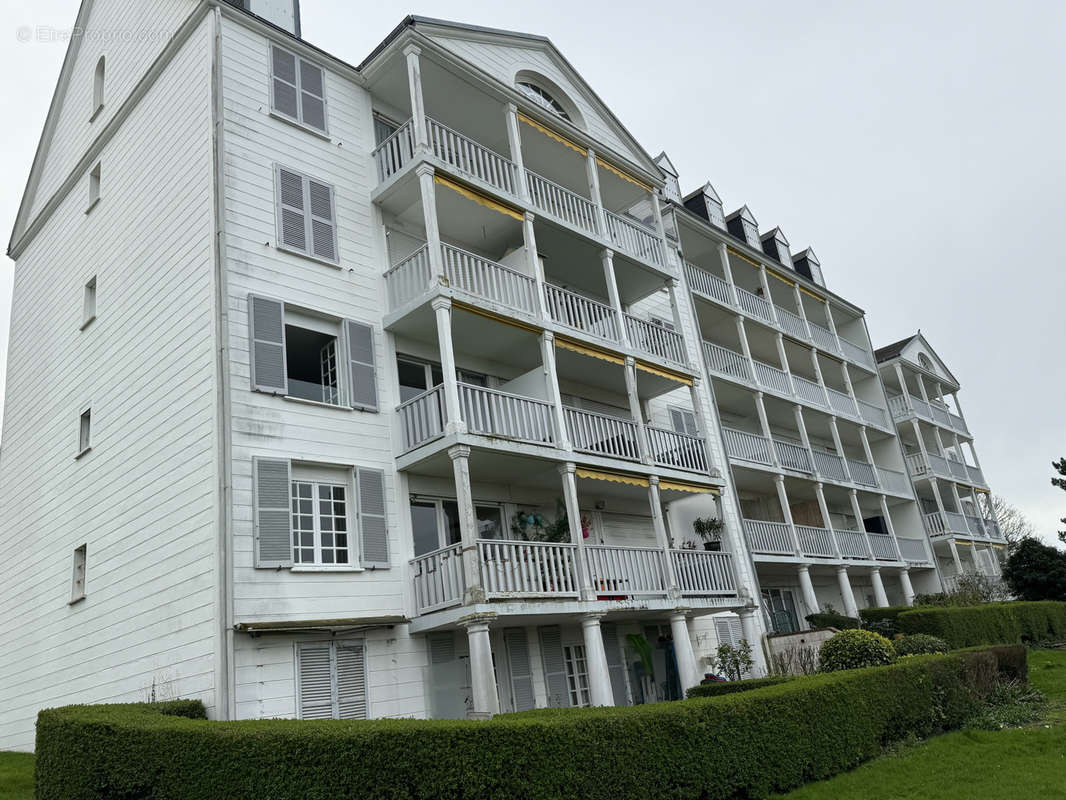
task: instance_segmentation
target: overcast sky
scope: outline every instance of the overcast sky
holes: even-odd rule
[[[1066,359],[1062,353],[1066,262],[1066,158],[1065,49],[1066,3],[1056,2],[700,2],[657,5],[609,0],[540,0],[536,4],[444,1],[405,8],[393,3],[301,0],[304,38],[356,64],[409,12],[549,36],[652,156],[665,149],[680,172],[683,192],[711,179],[730,211],[747,202],[764,230],[781,225],[796,252],[810,243],[820,258],[829,288],[865,309],[875,347],[909,335],[920,328],[963,385],[961,402],[990,486],[1027,513],[1045,538],[1052,539],[1066,510],[1066,494],[1050,485],[1050,461],[1066,454]],[[3,0],[0,67],[7,108],[0,154],[0,223],[7,241],[64,54],[63,44],[16,42],[19,26],[71,27],[77,13],[77,0]],[[13,264],[0,264],[0,351],[6,355]]]

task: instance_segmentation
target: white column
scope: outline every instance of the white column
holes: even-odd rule
[[[689,344],[687,333],[687,326],[684,325],[681,315],[678,297],[678,290],[680,287],[680,281],[675,278],[671,278],[666,283],[671,310],[671,315],[675,330],[682,338],[683,342],[683,350],[686,360],[690,360],[690,356],[688,348]],[[696,343],[698,352],[699,346],[698,339]],[[698,319],[695,324],[698,326]]]
[[[528,201],[530,196],[526,179],[516,104],[508,103],[505,110],[505,117],[511,161],[515,164],[517,189],[520,198]]]
[[[833,529],[824,493],[824,485],[820,482],[816,482],[814,488],[817,502],[823,522],[823,526],[829,533],[830,539],[834,550],[834,554],[837,559],[842,557],[838,540]]]
[[[741,346],[742,353],[748,361],[754,375],[752,361],[752,355],[749,342],[746,334],[745,321],[743,316],[738,314],[735,318],[735,321]]]
[[[628,346],[630,342],[623,309],[620,299],[613,262],[613,251],[606,247],[601,253],[601,261],[610,304],[614,311],[619,329],[620,342]]]
[[[590,692],[590,701],[592,706],[613,706],[614,702],[608,664],[601,631],[600,620],[603,614],[593,613],[584,615],[581,620]]]
[[[768,418],[765,408],[764,394],[761,390],[755,393],[755,401],[757,413],[763,437],[767,440],[767,443],[773,463],[776,467],[780,468],[780,461],[775,447],[773,443],[771,430],[769,425]]]
[[[964,424],[966,424],[964,415],[958,400],[957,392],[952,392],[951,396],[953,400],[953,404],[957,413],[959,417],[963,419]],[[968,424],[967,427],[968,430]]]
[[[556,445],[562,449],[572,450],[572,444],[570,440],[562,405],[561,393],[559,388],[554,339],[554,334],[549,331],[543,331],[540,337],[540,343],[545,383],[548,401],[552,404],[554,424],[556,428]]]
[[[689,388],[698,434],[705,451],[706,460],[709,470],[715,470],[714,456],[710,441],[710,430],[708,424],[708,419],[704,409],[700,387],[700,377],[694,377]]]
[[[813,339],[803,303],[802,296],[798,283],[792,283],[794,297],[797,308],[797,314],[803,321],[806,333],[808,339]]]
[[[818,358],[818,351],[817,348],[810,350],[812,367],[816,376],[817,382],[821,389],[825,407],[831,408],[825,381]]]
[[[677,579],[671,552],[671,544],[666,530],[665,521],[663,516],[658,476],[652,475],[649,479],[649,502],[654,534],[657,542],[663,553],[669,595],[675,599],[680,598],[680,589]]]
[[[899,361],[894,362],[894,369],[900,384],[906,407],[913,410],[913,406],[910,400],[910,393],[902,367]]]
[[[904,561],[898,538],[895,531],[893,522],[891,518],[887,501],[884,495],[878,495],[879,503],[883,518],[889,534],[892,538],[893,543],[895,548],[898,560]]]
[[[792,395],[796,394],[794,382],[786,352],[784,345],[784,337],[782,333],[778,332],[775,338],[781,369],[786,373],[790,391]]]
[[[875,462],[870,444],[866,426],[862,424],[859,428],[860,438],[866,460],[870,463],[875,478],[880,488],[881,482],[878,468]]]
[[[624,373],[630,412],[637,427],[638,439],[637,443],[641,459],[644,463],[651,463],[643,411],[640,402],[637,387],[637,381],[635,367],[635,360],[627,355],[624,366]]]
[[[576,546],[575,559],[577,563],[578,580],[580,585],[581,600],[595,600],[595,593],[592,586],[585,551],[576,481],[576,465],[570,461],[559,466],[559,471],[563,481],[563,493],[572,543]]]
[[[465,424],[462,418],[459,399],[456,367],[454,355],[451,326],[451,301],[447,298],[437,297],[430,303],[436,316],[439,349],[442,369],[446,411],[448,420],[444,430],[449,433],[465,433]]]
[[[961,574],[964,572],[961,559],[959,555],[957,546],[954,538],[953,537],[949,539],[949,547],[956,569],[956,574]]]
[[[836,568],[839,586],[845,607],[845,614],[850,617],[858,617],[858,610],[848,574],[848,568],[844,565],[838,565]]]
[[[772,317],[775,323],[778,323],[777,312],[776,306],[773,301],[767,275],[767,271],[764,265],[759,265],[758,269],[759,273],[760,281],[763,291],[764,298],[770,307]]]
[[[843,354],[843,349],[840,344],[839,337],[828,299],[824,303],[824,308],[826,316],[828,329],[831,331],[836,342],[837,349],[839,353]]]
[[[682,696],[693,686],[699,685],[701,677],[688,629],[685,612],[678,611],[670,616],[670,622]]]
[[[470,716],[476,719],[486,719],[500,712],[499,702],[492,657],[489,624],[486,618],[475,618],[459,623],[466,629],[468,638],[472,696],[474,709]]]
[[[820,609],[816,594],[810,574],[810,568],[808,564],[801,564],[797,566],[798,577],[805,606],[809,609],[809,613],[818,613]]]
[[[855,404],[857,414],[858,412],[858,399],[850,375],[850,371],[846,362],[841,362],[841,369],[847,392]]]
[[[803,551],[799,540],[798,535],[791,512],[783,475],[775,475],[774,480],[783,517],[790,530],[793,542],[794,551],[797,556],[802,555]]]
[[[796,403],[793,408],[795,420],[802,444],[811,453],[812,461],[816,476],[820,475],[817,463],[813,459],[813,453],[810,442],[801,404]]]
[[[871,540],[869,538],[869,533],[866,531],[863,519],[863,513],[859,504],[856,490],[852,488],[849,492],[849,498],[853,514],[856,519],[857,531],[862,533],[867,545],[868,556],[871,560],[875,557],[873,551]]]
[[[730,262],[727,245],[723,243],[719,243],[717,250],[725,278],[729,286],[734,306],[739,306],[739,302]]]
[[[464,572],[464,603],[468,605],[483,602],[485,598],[481,579],[480,562],[477,546],[477,526],[476,515],[473,505],[469,466],[470,447],[460,445],[449,449],[448,454],[452,461],[457,507],[459,515],[462,559]]]
[[[990,537],[989,531],[986,529],[983,513],[975,491],[971,485],[970,490],[971,501],[973,505],[974,515],[977,517],[981,531],[986,537]]]
[[[664,245],[664,252],[667,245],[665,228],[660,201],[657,193],[653,190],[650,194],[650,197],[656,229]]]
[[[836,416],[832,415],[829,419],[829,424],[831,433],[835,448],[842,461],[842,466],[846,479],[851,482],[851,478],[850,467],[847,461],[846,453],[843,447],[842,440],[840,435]]]
[[[879,566],[871,568],[871,579],[873,587],[875,607],[887,607],[889,604],[883,582]]]
[[[597,163],[594,151],[588,147],[586,154],[586,170],[590,197],[595,207],[599,231],[600,235],[606,238],[610,238],[606,223],[600,188]]]
[[[537,248],[534,223],[536,216],[529,212],[525,212],[523,216],[522,228],[524,245],[526,253],[527,267],[529,274],[533,276],[536,284],[537,304],[542,319],[547,320],[551,319],[548,309],[545,289],[546,279],[543,266]]]
[[[415,142],[418,149],[423,151],[428,150],[428,136],[420,70],[420,56],[421,50],[418,46],[411,44],[402,50],[406,58],[412,119]]]
[[[435,285],[440,283],[444,275],[444,268],[435,198],[434,171],[433,167],[427,164],[421,164],[416,167],[416,175],[418,176],[428,254],[431,274],[431,283]]]
[[[915,595],[911,582],[908,568],[901,569],[900,578],[901,586],[904,598],[905,605],[913,607]]]
[[[758,677],[767,674],[767,668],[765,656],[762,645],[762,619],[756,608],[745,608],[738,612],[740,617],[744,638],[752,648],[752,656],[755,662],[752,671],[753,677]]]
[[[979,460],[972,440],[966,440],[965,444],[969,450],[974,464],[979,470],[982,469],[981,465]]]

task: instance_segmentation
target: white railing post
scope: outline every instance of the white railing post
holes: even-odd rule
[[[804,328],[806,331],[806,337],[809,341],[814,339],[811,330],[809,320],[808,321],[802,299],[802,294],[798,282],[794,282],[792,286],[794,297],[798,312],[798,316],[802,319]]]
[[[777,305],[773,303],[772,296],[768,279],[767,271],[764,265],[760,264],[758,268],[761,287],[763,291],[763,298],[769,306],[771,321],[775,326],[780,326],[780,322],[777,315]]]
[[[815,476],[820,478],[820,470],[817,461],[814,457],[802,411],[802,406],[797,403],[793,405],[794,417],[803,447],[811,454],[812,469]]]
[[[910,392],[906,381],[904,372],[901,363],[897,360],[894,364],[894,370],[901,388],[903,398],[906,408],[913,411],[913,406],[910,400]]]
[[[883,488],[883,483],[880,477],[880,472],[875,462],[866,427],[864,424],[859,427],[860,437],[865,457],[867,461],[870,465],[874,480],[879,488]]]
[[[838,353],[843,354],[843,348],[840,342],[840,338],[836,328],[829,301],[826,298],[824,305],[828,326],[834,340],[836,348]]]
[[[577,571],[581,600],[595,600],[595,593],[591,584],[588,563],[584,548],[584,543],[576,481],[576,465],[572,462],[567,462],[559,466],[559,472],[562,478],[564,500],[571,540],[576,550]]]
[[[550,319],[545,292],[546,279],[543,267],[537,249],[534,223],[535,217],[531,212],[524,212],[522,224],[523,238],[528,271],[534,276],[536,284],[537,305],[541,319],[546,320]]]
[[[786,376],[789,390],[791,395],[796,396],[796,390],[787,355],[784,345],[784,337],[781,332],[777,332],[775,338],[776,345],[781,368]]]
[[[517,114],[517,106],[513,103],[507,103],[505,114],[510,158],[515,166],[515,179],[519,197],[523,200],[528,201],[530,197],[521,144],[521,139]]]
[[[767,441],[773,466],[779,469],[781,468],[780,458],[775,447],[765,408],[764,395],[762,391],[755,392],[755,404],[763,438]]]
[[[649,443],[637,389],[637,381],[635,367],[635,360],[628,355],[625,360],[624,371],[626,387],[630,413],[637,428],[638,434],[637,442],[641,461],[646,464],[651,464],[649,449]]]
[[[413,130],[414,130],[416,147],[419,151],[425,153],[428,149],[428,136],[420,69],[420,60],[421,48],[413,44],[409,44],[404,48],[403,53],[406,59]]]
[[[850,398],[855,410],[855,416],[859,416],[859,405],[857,396],[854,389],[847,363],[842,361],[841,363],[842,373],[844,380],[847,393]]]
[[[606,248],[601,251],[601,261],[610,304],[616,317],[621,342],[627,346],[632,346],[620,298],[613,261],[613,252],[610,248]]]
[[[680,599],[680,592],[674,562],[671,556],[670,542],[667,533],[662,508],[658,476],[652,475],[649,478],[649,502],[654,532],[657,542],[663,553],[669,598]]]
[[[568,451],[573,449],[562,406],[555,355],[554,334],[549,331],[543,331],[540,337],[540,344],[546,389],[549,401],[552,406],[553,416],[557,433],[557,446]]]
[[[710,442],[709,429],[707,425],[707,419],[703,405],[700,389],[700,377],[694,377],[690,388],[690,397],[696,422],[697,430],[705,455],[708,472],[715,466],[714,462],[713,453]]]
[[[450,433],[460,433],[465,431],[460,407],[457,376],[453,346],[451,324],[451,300],[443,297],[437,297],[430,303],[435,313],[439,348],[445,393],[445,404],[447,415],[446,431]]]
[[[861,533],[866,545],[869,557],[872,561],[875,557],[872,540],[870,538],[869,533],[866,529],[863,519],[863,513],[858,502],[857,490],[852,488],[849,492],[849,498],[853,514],[856,520],[856,530]]]

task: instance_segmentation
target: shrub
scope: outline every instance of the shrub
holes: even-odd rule
[[[927,633],[944,639],[953,649],[979,645],[1006,644],[1066,639],[1066,603],[1049,601],[987,604],[969,607],[916,608],[900,614],[897,619],[900,631],[906,634]]]
[[[892,641],[892,645],[898,656],[935,654],[948,652],[950,648],[947,642],[938,637],[926,634],[911,634]]]
[[[717,667],[730,681],[739,682],[744,675],[748,673],[755,662],[752,656],[752,646],[745,640],[741,640],[739,646],[735,647],[727,643],[721,644],[718,648],[714,662]]]
[[[1004,581],[1019,598],[1028,601],[1051,600],[1066,601],[1066,553],[1059,549],[1045,544],[1035,539],[1025,539],[1014,547],[1002,571]]]
[[[37,728],[37,797],[41,800],[87,800],[100,797],[241,800],[313,798],[465,798],[542,800],[563,797],[603,800],[610,798],[761,797],[845,771],[882,752],[883,746],[911,735],[924,736],[960,726],[978,710],[977,697],[966,682],[970,663],[997,661],[989,652],[916,657],[889,667],[816,675],[733,695],[642,706],[503,716],[488,722],[438,720],[307,721],[285,720],[218,722],[170,716],[151,706],[79,706],[41,711]]]
[[[758,689],[786,682],[794,678],[790,676],[772,676],[761,678],[733,681],[716,681],[704,683],[689,689],[687,693],[687,698],[710,697]]]
[[[967,723],[966,727],[987,730],[997,730],[1007,727],[1016,727],[1034,722],[1042,718],[1047,707],[1047,697],[1037,689],[1022,682],[1010,680],[998,684],[990,691],[984,707]]]
[[[860,618],[863,628],[874,631],[890,639],[899,631],[896,625],[896,619],[900,613],[910,610],[911,606],[897,606],[893,607],[873,607],[860,610]]]
[[[807,615],[806,619],[813,628],[835,628],[839,630],[856,629],[860,627],[860,620],[856,618],[846,616],[832,611]]]
[[[896,659],[896,654],[889,640],[879,634],[862,630],[845,630],[836,634],[824,642],[819,653],[820,668],[826,672],[892,664]]]

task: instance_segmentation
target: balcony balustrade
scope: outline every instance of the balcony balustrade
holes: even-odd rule
[[[933,561],[929,553],[926,541],[923,539],[913,539],[899,538],[897,541],[899,545],[902,556],[905,561],[912,563],[925,563]]]
[[[905,459],[913,477],[917,478],[932,475],[951,481],[959,480],[968,482],[976,485],[985,486],[984,476],[980,469],[934,453],[915,453],[906,455]]]
[[[727,453],[730,458],[751,462],[767,466],[772,466],[774,462],[770,441],[762,436],[730,428],[722,427]]]
[[[544,288],[548,312],[551,319],[561,325],[615,343],[621,340],[618,318],[614,310],[611,306],[551,284],[546,284]]]
[[[889,429],[889,422],[886,410],[860,399],[858,401],[860,414],[863,420],[871,424],[884,429]]]
[[[398,172],[413,159],[415,147],[413,124],[409,119],[373,150],[372,157],[376,165],[379,183],[385,181]]]
[[[612,597],[664,597],[668,589],[668,581],[664,563],[664,551],[659,548],[637,547],[585,546],[585,550],[593,590],[599,595],[608,595]]]
[[[833,544],[832,531],[820,527],[797,525],[796,530],[804,556],[815,557],[834,557],[835,553]]]
[[[826,390],[831,407],[834,411],[850,417],[858,417],[857,410],[854,401],[849,395],[827,386]]]
[[[694,291],[715,300],[724,305],[733,306],[733,298],[729,283],[714,274],[692,264],[686,261],[685,268],[690,288]]]
[[[507,158],[493,151],[481,144],[427,116],[426,122],[430,148],[434,156],[447,164],[456,171],[491,186],[501,192],[517,196],[517,166]]]
[[[827,479],[838,482],[847,482],[848,476],[844,463],[844,459],[839,455],[821,450],[814,450],[813,453],[815,465],[820,475]]]
[[[846,558],[868,558],[869,552],[867,543],[866,534],[858,531],[850,530],[834,530],[834,532],[841,555]]]
[[[664,267],[666,263],[662,242],[657,233],[641,223],[605,209],[605,215],[608,237],[617,249],[624,253],[638,257],[656,266]]]
[[[556,183],[527,169],[526,176],[532,205],[540,211],[569,225],[596,236],[600,233],[598,223],[596,205],[590,200]]]
[[[415,604],[420,613],[426,613],[460,604],[463,599],[465,583],[460,545],[452,545],[420,556],[410,561],[411,575]]]
[[[749,384],[754,383],[751,361],[742,354],[718,345],[705,341],[703,343],[707,364],[710,370],[739,380]]]
[[[805,447],[774,438],[773,443],[780,463],[783,468],[799,472],[813,473],[814,469],[811,454]]]
[[[792,396],[788,373],[778,368],[754,359],[754,370],[757,382],[762,386],[783,395]]]
[[[821,349],[831,353],[836,353],[840,352],[836,342],[836,338],[831,330],[817,323],[808,320],[809,325],[814,343]]]
[[[564,414],[572,447],[577,451],[624,460],[639,461],[641,457],[639,442],[639,428],[634,421],[564,406]]]
[[[579,597],[579,586],[577,564],[577,545],[566,543],[548,543],[481,539],[477,544],[483,587],[488,598],[535,596]]]
[[[403,448],[406,453],[429,442],[443,434],[446,417],[443,386],[437,386],[422,393],[401,404],[397,409],[402,433]]]
[[[828,401],[825,392],[819,384],[801,376],[793,374],[792,379],[796,391],[796,395],[808,403],[824,409],[828,407]]]
[[[750,549],[754,552],[776,555],[794,555],[795,549],[788,523],[748,519],[744,519],[744,525]]]
[[[688,360],[686,355],[683,336],[675,331],[626,313],[624,317],[628,338],[633,347],[657,358],[683,366],[687,365]]]
[[[840,455],[822,450],[810,450],[799,444],[776,438],[768,440],[763,436],[727,427],[722,427],[727,455],[730,459],[749,462],[766,466],[773,466],[775,452],[781,468],[812,474],[816,472],[822,479],[840,483],[859,485],[874,488],[879,488],[877,473],[869,462],[856,459],[845,460]],[[895,472],[896,477],[903,479],[902,473]]]
[[[442,249],[445,276],[450,286],[506,307],[524,312],[531,315],[537,315],[536,282],[532,277],[459,248],[445,244]]]
[[[878,475],[882,488],[888,491],[905,494],[910,493],[910,485],[904,472],[879,466],[878,469]]]
[[[738,286],[737,285],[736,290],[741,309],[748,315],[759,319],[768,324],[773,325],[774,321],[773,311],[769,302],[755,294]]]
[[[878,482],[873,466],[867,462],[849,458],[847,461],[850,474],[853,482],[865,486],[874,487],[878,487]]]
[[[780,306],[775,306],[775,311],[778,322],[783,331],[802,341],[806,341],[808,337],[807,327],[802,317]]]
[[[558,443],[554,432],[553,407],[549,402],[492,389],[459,383],[459,396],[462,417],[469,432],[520,441],[551,445]]]
[[[706,452],[702,438],[668,429],[646,425],[650,457],[655,464],[696,472],[709,472]]]
[[[848,360],[866,367],[869,369],[874,369],[874,361],[872,356],[867,349],[839,335],[838,336],[843,354]]]
[[[911,394],[897,394],[888,396],[890,410],[894,419],[898,421],[907,419],[914,416],[958,433],[969,436],[970,432],[963,418],[947,409],[943,404],[935,401],[928,403],[922,399]]]
[[[885,560],[896,561],[897,557],[896,550],[891,536],[883,534],[869,533],[867,535],[874,557],[879,560]]]
[[[732,553],[691,550],[670,550],[669,554],[672,561],[679,589],[682,597],[730,596],[736,594],[737,588]]]

